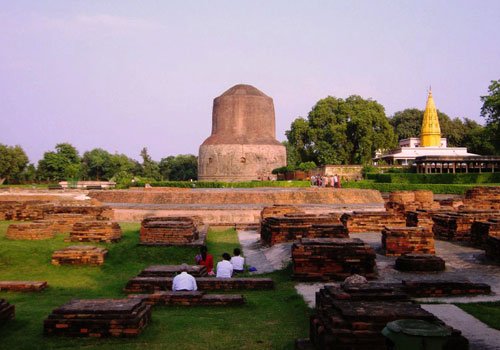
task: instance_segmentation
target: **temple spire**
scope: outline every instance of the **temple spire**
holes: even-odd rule
[[[439,122],[437,112],[433,98],[432,93],[431,87],[429,87],[428,96],[423,118],[422,125],[420,140],[420,147],[440,147],[441,143],[441,134]]]

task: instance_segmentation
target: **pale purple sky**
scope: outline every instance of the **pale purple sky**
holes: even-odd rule
[[[212,99],[237,83],[252,84],[274,99],[278,140],[285,140],[284,133],[297,116],[305,116],[318,100],[329,95],[345,98],[352,94],[374,99],[385,106],[387,115],[406,108],[424,108],[428,85],[432,87],[437,107],[452,117],[469,117],[482,123],[479,96],[486,94],[490,80],[500,79],[500,1],[406,1],[402,0],[382,1],[233,1],[82,1],[0,0],[0,144],[22,145],[33,163],[59,142],[70,142],[81,152],[98,147],[138,159],[141,147],[146,146],[155,161],[172,154],[197,154],[199,145],[211,134]]]

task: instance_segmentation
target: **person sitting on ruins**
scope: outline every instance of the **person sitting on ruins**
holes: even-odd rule
[[[197,284],[195,278],[187,272],[188,270],[188,265],[186,264],[182,264],[180,269],[181,273],[175,276],[172,283],[172,290],[175,291],[196,291],[197,289]]]
[[[230,261],[233,266],[233,272],[236,273],[240,273],[244,272],[244,264],[245,260],[244,258],[240,256],[241,252],[240,248],[235,248],[233,251],[234,256],[233,257],[232,256]]]
[[[230,261],[231,257],[228,253],[224,253],[222,254],[223,260],[219,262],[218,261],[216,272],[217,272],[216,277],[219,278],[231,278],[233,273],[233,266]]]
[[[208,254],[208,250],[206,246],[201,246],[200,249],[200,254],[196,255],[195,257],[195,261],[197,265],[201,265],[206,267],[208,275],[212,276],[213,274],[214,276],[213,268],[214,264],[213,263],[213,256],[210,254]]]

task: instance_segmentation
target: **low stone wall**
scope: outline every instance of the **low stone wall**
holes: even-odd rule
[[[226,278],[204,277],[198,277],[196,280],[198,289],[204,291],[221,291],[244,290],[266,290],[274,288],[274,283],[272,279],[268,278]],[[172,282],[173,278],[167,277],[135,277],[128,282],[124,290],[129,293],[138,293],[164,291],[168,291],[172,290]]]
[[[63,249],[55,251],[52,256],[51,264],[56,265],[95,265],[95,266],[104,264],[105,257],[109,251],[101,247],[91,246],[70,246]]]
[[[500,187],[482,187],[475,187],[471,189],[466,191],[464,201],[464,207],[469,209],[480,210],[500,210]]]
[[[53,310],[51,314],[44,321],[44,335],[50,336],[59,335],[74,337],[133,337],[138,336],[151,321],[151,306],[140,299],[131,299],[115,299],[73,300],[58,308]]]
[[[206,294],[200,291],[164,291],[162,292],[158,292],[151,294],[132,294],[128,296],[130,298],[139,299],[150,305],[175,306],[231,306],[242,305],[246,302],[242,294],[235,295],[233,294]]]
[[[138,277],[174,277],[178,274],[182,272],[182,265],[152,265],[143,270],[139,273]],[[206,266],[200,265],[189,265],[187,272],[191,275],[195,277],[203,277],[207,276],[207,271]]]
[[[269,205],[286,203],[291,205],[298,204],[361,204],[376,203],[383,204],[384,202],[379,191],[358,189],[338,189],[308,188],[275,188],[253,189],[192,189],[188,190],[182,189],[169,191],[153,190],[136,190],[90,191],[89,196],[105,203],[131,203],[154,204],[263,204]]]
[[[435,254],[433,233],[420,227],[390,227],[386,226],[382,231],[382,247],[384,250],[386,256],[399,256],[412,253],[431,254]]]
[[[376,278],[375,265],[375,251],[370,246],[359,239],[337,238],[318,238],[316,239],[303,239],[298,243],[294,243],[292,247],[293,277],[294,279],[310,281],[319,281],[342,280],[351,275],[352,268],[356,268],[359,274],[369,278]]]
[[[468,295],[491,294],[491,288],[489,285],[482,283],[474,283],[464,280],[431,280],[433,281],[418,280],[414,281],[404,280],[402,282],[402,287],[404,291],[413,297],[433,297],[456,296]]]

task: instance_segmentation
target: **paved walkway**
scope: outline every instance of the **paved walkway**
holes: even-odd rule
[[[464,336],[470,341],[470,350],[500,350],[500,331],[491,328],[486,325],[456,306],[448,304],[425,304],[421,306],[426,310],[432,313],[448,325],[461,331]]]
[[[246,265],[256,268],[255,274],[267,273],[284,268],[291,261],[291,243],[281,244],[270,247],[262,247],[260,244],[260,235],[255,231],[250,231],[238,230],[238,238],[242,247]]]

